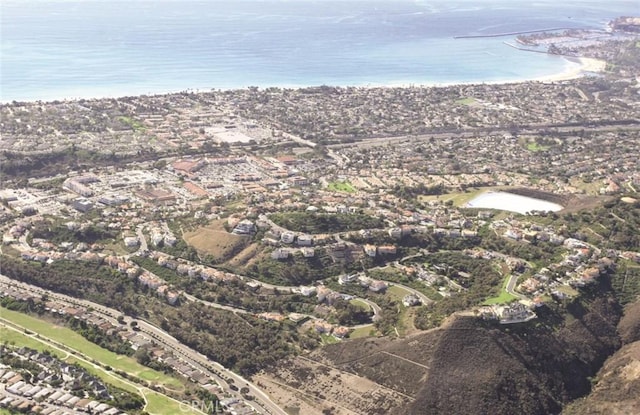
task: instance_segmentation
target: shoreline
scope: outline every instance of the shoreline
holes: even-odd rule
[[[557,56],[565,60],[566,64],[562,72],[533,78],[510,80],[502,80],[459,82],[409,82],[403,81],[395,82],[391,81],[379,84],[372,83],[344,85],[326,85],[330,87],[345,88],[441,88],[459,85],[479,85],[483,84],[494,85],[534,82],[550,83],[574,80],[591,74],[603,72],[606,66],[606,61],[593,58]],[[155,92],[150,91],[137,93],[122,93],[116,92],[103,94],[97,91],[92,94],[89,90],[83,91],[76,91],[80,95],[54,98],[26,99],[22,100],[12,99],[6,100],[0,96],[0,105],[9,105],[14,102],[19,103],[51,103],[56,101],[63,102],[72,102],[83,100],[117,99],[126,97],[153,96],[159,96],[186,93],[205,93],[213,91],[228,91],[247,90],[251,86],[223,88],[218,87],[188,88],[177,90],[168,90]],[[316,88],[323,85],[283,85],[267,85],[258,87],[263,89],[272,87],[286,89]]]

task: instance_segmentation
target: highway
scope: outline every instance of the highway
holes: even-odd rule
[[[235,373],[194,350],[186,346],[164,331],[147,321],[125,316],[125,324],[130,324],[134,319],[137,323],[139,331],[151,337],[160,346],[171,352],[177,357],[216,380],[224,390],[226,395],[243,399],[238,391],[231,390],[227,381],[232,378],[234,384],[239,389],[246,386],[255,401],[244,401],[256,409],[258,413],[280,415],[287,415],[285,411],[276,405],[263,391],[243,377]],[[50,299],[71,305],[80,306],[91,309],[96,313],[118,326],[117,317],[123,315],[120,311],[95,303],[61,294],[35,286],[13,280],[0,273],[0,284],[23,290],[31,294],[40,295],[46,294]]]

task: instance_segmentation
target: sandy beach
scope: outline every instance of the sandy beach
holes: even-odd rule
[[[582,57],[577,58],[566,58],[569,64],[566,70],[560,73],[534,79],[535,81],[546,82],[552,82],[570,80],[579,78],[588,73],[593,73],[604,72],[606,65],[606,61],[592,58]]]

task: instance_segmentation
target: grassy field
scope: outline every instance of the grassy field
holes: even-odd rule
[[[477,103],[477,101],[475,98],[471,97],[466,97],[468,98],[464,98],[454,101],[457,103],[455,104],[468,105],[473,105]]]
[[[160,372],[148,368],[140,364],[134,359],[130,357],[116,354],[100,347],[95,344],[90,342],[79,334],[68,328],[60,326],[52,325],[48,322],[17,312],[3,308],[0,312],[1,317],[27,329],[79,351],[88,357],[111,367],[115,370],[120,370],[139,378],[165,386],[172,389],[180,390],[184,387],[179,380]]]
[[[144,395],[147,402],[145,409],[146,412],[156,415],[172,415],[180,413],[191,414],[197,414],[202,412],[190,408],[186,408],[178,402],[166,396],[151,390],[135,386],[103,368],[99,368],[75,357],[71,353],[67,356],[59,350],[47,344],[45,340],[38,340],[24,334],[8,328],[0,326],[0,339],[6,341],[10,344],[25,346],[40,351],[48,351],[53,355],[62,360],[70,364],[77,364],[83,367],[90,373],[98,377],[103,381],[132,393]],[[6,318],[5,309],[2,309],[2,317]],[[16,320],[15,324],[20,324]]]
[[[401,301],[406,295],[411,294],[411,292],[401,287],[395,285],[391,286],[387,289],[387,294],[391,296],[393,299]]]
[[[144,407],[145,411],[151,414],[169,415],[182,414],[201,414],[202,412],[185,404],[183,404],[166,396],[153,391],[145,390],[144,394],[148,404]]]
[[[370,310],[370,305],[365,302],[359,299],[353,299],[349,301],[351,302],[350,303],[359,307],[365,310]]]
[[[219,259],[227,260],[233,253],[241,251],[243,246],[247,243],[248,236],[235,235],[226,231],[223,225],[225,220],[217,220],[205,226],[189,232],[185,232],[184,236],[184,240],[198,251],[210,254]]]
[[[488,299],[483,302],[484,305],[503,304],[517,299],[517,297],[507,292],[506,289],[508,282],[510,278],[510,275],[506,275],[503,281],[502,287],[499,295]]]
[[[544,151],[548,150],[550,147],[551,146],[547,146],[541,145],[535,142],[530,142],[527,144],[527,148],[528,150],[533,152]]]
[[[372,323],[371,325],[366,326],[358,328],[354,330],[349,334],[349,338],[354,339],[373,336],[376,334],[376,330]]]
[[[328,184],[328,190],[342,192],[350,193],[354,193],[356,190],[350,182],[346,181],[335,181]]]

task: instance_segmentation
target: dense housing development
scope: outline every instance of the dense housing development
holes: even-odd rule
[[[634,303],[640,291],[640,77],[638,37],[628,32],[623,39],[569,51],[610,61],[608,72],[569,81],[437,87],[377,88],[334,87],[249,89],[71,101],[12,103],[0,106],[1,233],[0,334],[7,339],[0,352],[0,407],[19,413],[180,413],[345,414],[458,412],[490,405],[500,414],[517,404],[533,413],[579,413],[592,398],[609,405],[595,380],[604,362],[622,348],[638,347],[638,323],[626,320],[621,308]],[[469,387],[469,403],[450,403],[444,396]],[[505,395],[496,397],[482,388],[488,383],[502,385]],[[38,331],[42,320],[67,335]],[[552,38],[538,35],[519,40],[539,45]],[[637,396],[624,396],[614,401],[637,405]],[[638,23],[620,20],[626,31]],[[626,380],[637,387],[638,376]]]

